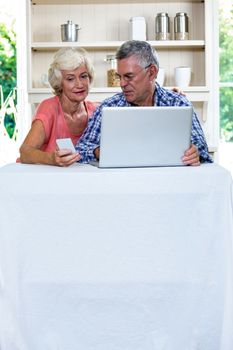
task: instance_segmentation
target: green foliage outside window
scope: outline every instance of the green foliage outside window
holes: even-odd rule
[[[0,123],[4,124],[4,127],[7,133],[10,138],[16,138],[16,115],[15,113],[16,109],[12,110],[12,100],[15,106],[17,102],[17,97],[15,93],[16,87],[16,35],[13,29],[6,28],[5,24],[0,23],[0,84],[2,93],[0,97]]]
[[[220,30],[219,35],[220,57],[220,82],[233,82],[233,4],[230,12],[230,16],[225,17],[222,9],[220,9],[219,20],[220,20],[219,25]],[[220,90],[220,124],[221,136],[225,141],[229,141],[233,142],[233,87],[222,87]]]

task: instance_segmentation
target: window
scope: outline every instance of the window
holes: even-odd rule
[[[219,51],[220,73],[219,89],[220,97],[220,143],[219,160],[222,165],[228,168],[233,172],[233,0],[225,1],[223,0],[219,0]]]

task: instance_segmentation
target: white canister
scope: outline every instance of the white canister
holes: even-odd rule
[[[191,78],[191,69],[190,67],[182,66],[180,67],[176,67],[174,73],[175,82],[176,86],[182,89],[183,89],[187,88],[190,84]]]
[[[131,18],[130,19],[130,39],[133,40],[140,40],[145,41],[146,39],[146,21],[144,17],[133,17]]]

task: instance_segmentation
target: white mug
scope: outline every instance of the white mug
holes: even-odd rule
[[[163,86],[165,79],[165,69],[163,68],[159,68],[159,69],[156,80],[160,86]]]
[[[180,88],[183,89],[187,88],[190,84],[191,78],[191,69],[192,68],[183,66],[181,67],[176,67],[175,70],[174,75],[175,81],[175,85]]]

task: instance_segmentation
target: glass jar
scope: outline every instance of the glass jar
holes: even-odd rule
[[[108,65],[107,74],[107,86],[110,87],[118,87],[120,82],[118,78],[116,76],[116,60],[115,55],[107,55],[106,57],[106,61]]]

